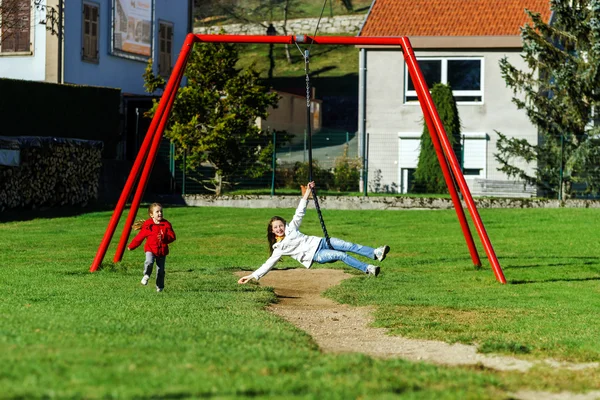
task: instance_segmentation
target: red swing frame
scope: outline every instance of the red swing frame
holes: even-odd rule
[[[500,283],[505,284],[506,280],[490,240],[463,175],[438,113],[436,109],[408,37],[376,37],[316,36],[299,35],[285,36],[250,35],[202,35],[189,33],[186,38],[177,61],[169,79],[156,111],[134,163],[104,235],[96,255],[90,268],[90,272],[96,271],[102,262],[122,214],[124,208],[143,165],[142,171],[113,261],[117,262],[121,260],[152,168],[169,115],[182,80],[189,56],[195,42],[231,43],[296,44],[400,46],[430,133],[435,150],[447,185],[474,265],[480,267],[481,263],[454,181],[458,186],[461,192],[496,278]]]

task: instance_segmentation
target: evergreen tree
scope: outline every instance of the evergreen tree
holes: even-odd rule
[[[421,136],[420,150],[417,168],[414,175],[415,179],[414,185],[412,191],[416,193],[448,193],[448,189],[433,145],[427,124],[424,122],[423,132]],[[461,143],[460,121],[456,102],[453,96],[451,86],[444,84],[438,83],[433,86],[431,91],[431,95],[445,130],[451,144],[458,159],[460,159]]]
[[[573,195],[573,184],[579,182],[584,183],[589,192],[597,193],[600,183],[600,151],[597,128],[593,120],[594,110],[598,111],[600,72],[600,0],[551,0],[550,5],[553,12],[552,24],[542,20],[538,13],[527,12],[531,22],[522,28],[523,58],[529,68],[524,71],[518,70],[505,58],[500,61],[500,67],[507,86],[513,90],[513,101],[519,109],[524,109],[528,117],[538,130],[538,143],[530,143],[523,139],[509,138],[500,132],[495,157],[503,166],[499,169],[508,175],[538,186],[549,195],[566,199]],[[528,163],[534,172],[525,168]]]
[[[170,124],[164,135],[175,143],[178,159],[186,154],[186,166],[188,170],[195,171],[204,163],[208,162],[215,167],[216,171],[212,182],[216,193],[221,194],[224,183],[233,176],[241,174],[253,176],[259,176],[271,168],[272,147],[271,134],[260,130],[255,123],[257,117],[266,118],[268,106],[277,106],[278,95],[260,84],[258,73],[252,68],[241,70],[234,68],[239,58],[237,48],[234,44],[214,43],[195,44],[186,67],[187,85],[179,89],[170,118]],[[151,60],[144,75],[146,90],[151,93],[165,83],[163,79],[153,74]],[[151,114],[156,110],[156,103]]]

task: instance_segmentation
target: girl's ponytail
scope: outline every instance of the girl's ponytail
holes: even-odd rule
[[[140,230],[145,222],[144,220],[138,220],[134,222],[132,226],[132,229],[138,231],[136,230]]]

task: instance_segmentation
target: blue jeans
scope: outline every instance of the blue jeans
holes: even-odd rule
[[[156,262],[157,269],[156,280],[156,287],[162,289],[164,288],[165,270],[165,264],[166,256],[160,257],[155,256],[152,252],[145,252],[146,259],[144,265],[144,275],[151,276],[153,268],[154,263]]]
[[[358,254],[371,259],[375,259],[374,248],[348,242],[335,238],[330,238],[330,242],[334,250],[329,249],[325,239],[323,238],[320,243],[318,249],[313,258],[313,260],[321,264],[340,260],[350,266],[366,273],[368,264],[358,260],[348,255],[346,252]]]

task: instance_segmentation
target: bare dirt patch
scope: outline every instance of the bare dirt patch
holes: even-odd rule
[[[413,339],[387,335],[386,329],[372,327],[372,307],[355,307],[337,303],[321,296],[322,292],[346,279],[354,276],[340,270],[299,268],[286,270],[273,270],[260,280],[260,285],[273,287],[279,301],[269,307],[270,311],[280,316],[311,335],[322,351],[334,353],[355,352],[366,354],[375,357],[388,358],[395,357],[413,361],[420,361],[443,365],[458,366],[476,365],[500,371],[517,371],[526,372],[537,363],[508,356],[489,355],[477,353],[476,346],[460,344],[450,344],[438,341]],[[544,398],[557,400],[570,399],[588,400],[600,398],[600,391],[590,392],[586,394],[560,393],[547,393],[524,391],[516,394],[514,398],[525,399]],[[600,363],[590,363],[578,364],[545,360],[540,362],[554,367],[574,370],[600,367]],[[248,272],[238,272],[237,276],[245,276]]]

